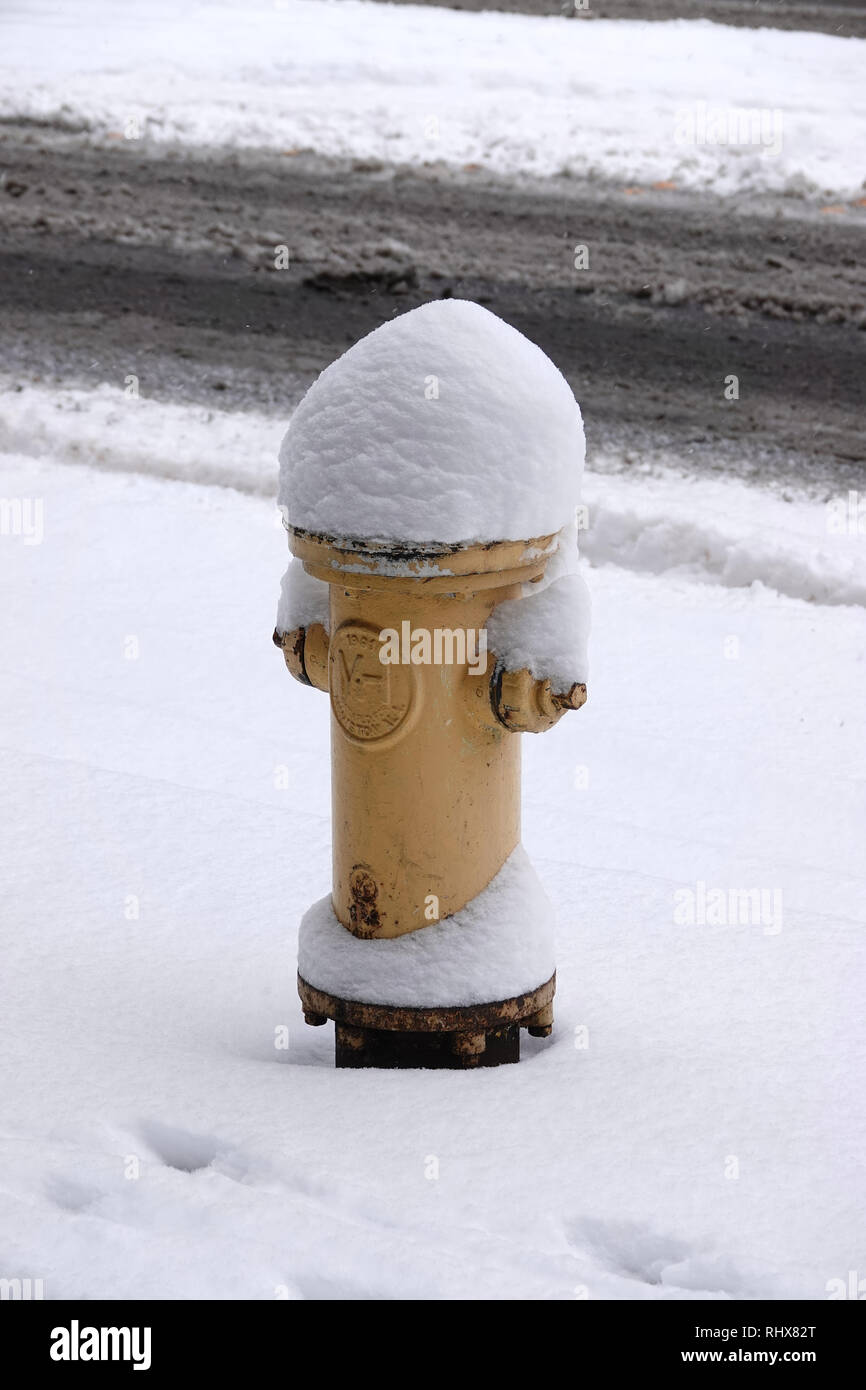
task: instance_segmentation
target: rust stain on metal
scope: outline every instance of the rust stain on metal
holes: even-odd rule
[[[350,873],[349,886],[352,900],[349,906],[349,915],[354,934],[363,937],[369,937],[375,934],[381,924],[381,919],[377,904],[378,886],[370,869],[364,865],[355,865]]]
[[[301,683],[310,686],[312,683],[306,671],[305,662],[306,629],[301,627],[286,633],[281,633],[276,629],[273,634],[273,643],[282,650],[287,668],[292,676]]]
[[[522,1027],[534,1026],[536,1016],[551,1006],[555,991],[555,973],[547,982],[530,992],[491,1003],[449,1007],[435,1006],[425,1007],[391,1006],[344,999],[319,990],[298,975],[298,992],[305,1011],[356,1027],[409,1032],[445,1032],[456,1033],[486,1031],[516,1022]],[[549,1017],[552,1021],[552,1008]]]
[[[536,990],[493,1003],[466,1006],[418,1008],[368,1004],[333,996],[315,988],[298,975],[298,989],[307,1021],[316,1023],[327,1017],[335,1021],[336,1062],[338,1067],[409,1067],[467,1069],[520,1061],[519,1030],[524,1028],[534,1036],[548,1036],[552,1024],[555,975]]]

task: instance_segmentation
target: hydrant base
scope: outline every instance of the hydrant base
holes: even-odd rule
[[[552,1027],[552,1002],[555,990],[555,975],[532,992],[493,1002],[465,1006],[417,1008],[371,1004],[341,998],[315,988],[298,975],[298,989],[306,1021],[316,1027],[327,1018],[335,1021],[335,1064],[338,1068],[349,1067],[449,1069],[470,1069],[518,1062],[520,1057],[520,1028],[525,1028],[534,1036],[548,1036]]]

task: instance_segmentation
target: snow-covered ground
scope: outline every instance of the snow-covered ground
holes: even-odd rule
[[[723,192],[762,191],[854,198],[862,195],[866,130],[863,41],[808,33],[737,29],[695,20],[664,23],[571,19],[374,4],[359,0],[290,0],[189,4],[152,0],[145,6],[119,6],[111,0],[19,0],[0,15],[0,114],[82,131],[99,144],[131,138],[162,145],[261,147],[292,155],[301,150],[370,160],[480,165],[508,175],[573,176],[636,182],[673,181],[676,185]]]
[[[291,681],[270,641],[286,543],[274,501],[284,420],[138,399],[110,385],[92,390],[0,379],[0,570],[2,574],[2,885],[0,1277],[43,1278],[47,1297],[825,1298],[828,1282],[866,1268],[863,1065],[866,598],[866,499],[783,494],[720,478],[687,478],[662,454],[624,461],[592,451],[592,392],[583,400],[591,445],[581,542],[595,607],[588,705],[542,738],[524,737],[524,842],[558,913],[557,1023],[551,1040],[524,1039],[521,1065],[472,1073],[334,1071],[331,1030],[304,1027],[294,987],[299,919],[329,885],[328,699]],[[44,0],[7,6],[0,18],[0,115],[79,131],[99,146],[135,138],[156,154],[174,144],[484,166],[515,177],[565,174],[731,192],[760,190],[856,198],[862,181],[866,113],[860,41],[690,23],[589,22],[314,0],[239,5]],[[682,143],[683,127],[749,107],[768,121],[764,144]]]
[[[54,411],[35,389],[4,398],[0,498],[25,500],[3,520],[3,858],[2,1275],[45,1279],[46,1296],[596,1298],[826,1297],[826,1282],[864,1268],[864,951],[865,537],[827,532],[825,506],[718,482],[588,476],[594,629],[589,704],[542,738],[524,737],[524,841],[558,912],[557,1026],[550,1041],[524,1039],[521,1065],[474,1073],[335,1072],[331,1029],[306,1029],[293,988],[298,920],[329,885],[328,699],[291,681],[269,640],[285,548],[274,498],[279,422],[211,415],[101,394],[86,408],[70,394]],[[747,924],[721,923],[701,907],[717,889],[762,889],[761,912]],[[240,483],[247,492],[127,470],[170,475],[173,440],[176,474],[200,457],[203,478]]]

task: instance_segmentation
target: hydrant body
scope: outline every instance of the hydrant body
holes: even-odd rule
[[[302,483],[300,516],[294,515],[292,488],[286,494],[288,541],[304,585],[316,584],[316,615],[282,605],[274,638],[295,678],[330,694],[333,887],[300,924],[298,989],[308,1024],[334,1019],[337,1065],[472,1067],[519,1060],[519,1029],[541,1036],[550,1033],[555,982],[548,904],[520,845],[520,732],[544,732],[587,698],[579,661],[554,664],[548,675],[527,652],[525,614],[537,614],[541,631],[560,649],[562,605],[549,602],[568,551],[568,520],[520,475],[555,459],[562,497],[570,497],[569,451],[582,466],[583,436],[579,411],[567,385],[539,350],[477,306],[452,301],[425,306],[380,328],[325,373],[299,409],[281,453]],[[500,378],[474,347],[491,346],[510,363],[512,420],[499,420],[503,446],[514,450],[523,518],[557,519],[557,529],[527,528],[522,538],[475,541],[408,538],[379,532],[388,496],[357,491],[357,513],[342,496],[355,488],[354,454],[366,448],[372,488],[381,490],[387,457],[412,528],[477,528],[487,495],[449,432],[438,393],[419,406],[411,320],[422,326],[422,351],[453,367],[448,381],[461,439],[478,427],[472,412],[480,392],[492,391],[495,410],[503,410]],[[440,502],[450,497],[457,519],[436,522],[436,497],[423,501],[427,478],[416,461],[432,465]],[[373,402],[354,431],[340,433],[341,421],[370,395]],[[486,430],[474,450],[498,461]],[[534,411],[543,437],[532,438],[524,422]],[[513,537],[519,522],[506,517],[494,524]],[[547,411],[537,405],[538,382],[550,394]],[[386,429],[396,429],[399,446],[392,448]],[[429,429],[428,458],[419,442]]]
[[[340,551],[315,538],[292,534],[290,545],[310,573],[330,584],[330,617],[326,675],[332,711],[333,908],[342,925],[359,937],[397,937],[456,913],[486,888],[520,840],[520,743],[497,717],[491,701],[491,673],[481,637],[492,609],[542,575],[553,538],[404,558],[404,574],[383,575],[381,554]],[[383,662],[383,632],[399,635],[399,661]]]

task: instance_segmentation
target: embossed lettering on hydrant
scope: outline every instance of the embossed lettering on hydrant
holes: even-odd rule
[[[384,738],[399,728],[409,712],[412,695],[412,675],[406,667],[383,665],[379,658],[380,646],[379,631],[370,626],[349,622],[338,628],[332,639],[330,649],[330,692],[334,715],[343,730],[354,739],[368,741]]]

